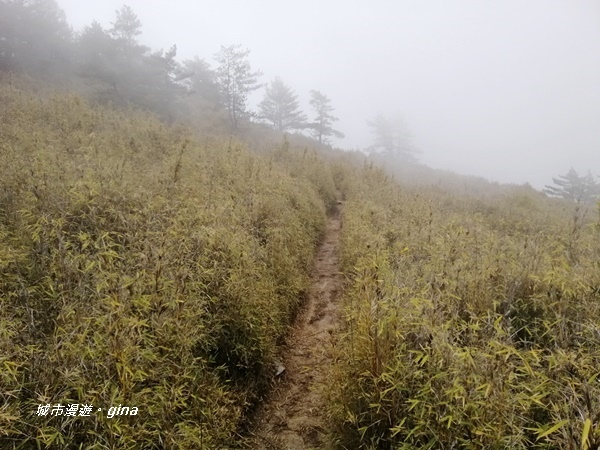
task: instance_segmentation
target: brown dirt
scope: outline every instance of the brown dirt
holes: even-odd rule
[[[258,411],[255,430],[252,434],[252,448],[270,450],[303,450],[324,448],[327,429],[326,410],[324,388],[327,384],[330,369],[333,361],[332,350],[332,338],[339,323],[338,306],[338,294],[342,283],[338,255],[340,224],[339,209],[329,217],[324,238],[318,250],[307,300],[305,307],[299,315],[289,339],[282,362],[285,370],[279,377],[274,391],[268,400]]]

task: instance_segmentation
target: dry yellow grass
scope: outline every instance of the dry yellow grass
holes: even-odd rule
[[[342,240],[343,262],[350,283],[346,295],[346,331],[341,340],[339,360],[331,393],[331,411],[338,443],[343,448],[413,449],[476,448],[533,448],[558,449],[595,448],[599,445],[600,387],[598,380],[600,369],[600,306],[599,235],[597,226],[590,221],[574,233],[572,205],[549,201],[524,189],[486,200],[446,193],[441,189],[424,187],[400,188],[377,169],[364,168],[360,184],[349,187],[344,211]]]
[[[323,228],[326,209],[336,195],[331,173],[316,154],[282,148],[259,155],[249,153],[241,142],[229,139],[197,138],[188,129],[165,126],[147,113],[90,106],[78,96],[56,96],[44,99],[5,85],[0,86],[0,273],[0,448],[171,449],[219,448],[235,441],[235,434],[249,406],[259,400],[271,377],[275,355],[306,289],[314,250]],[[36,415],[39,404],[93,404],[91,417]],[[137,416],[107,416],[109,406],[139,407]]]

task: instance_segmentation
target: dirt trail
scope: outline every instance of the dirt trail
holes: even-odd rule
[[[326,433],[325,396],[322,390],[326,384],[332,362],[332,335],[338,324],[338,294],[342,284],[338,255],[340,224],[339,210],[336,210],[328,219],[325,237],[318,250],[306,306],[299,316],[289,339],[283,362],[285,368],[271,397],[258,413],[257,426],[253,434],[253,448],[269,450],[297,450],[320,449],[324,446]]]

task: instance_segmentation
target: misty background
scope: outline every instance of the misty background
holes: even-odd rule
[[[539,189],[572,166],[582,174],[590,170],[598,176],[600,168],[600,2],[590,0],[466,1],[322,1],[310,0],[296,3],[264,0],[250,2],[229,0],[195,2],[183,0],[130,0],[125,3],[133,8],[142,23],[141,43],[164,51],[176,43],[178,61],[198,56],[215,67],[213,56],[222,45],[239,44],[251,50],[249,57],[253,67],[265,73],[259,81],[266,84],[279,75],[299,96],[302,108],[308,112],[309,89],[317,89],[329,96],[339,121],[335,125],[346,137],[333,142],[345,149],[366,149],[374,140],[367,123],[378,114],[402,118],[412,134],[414,145],[422,151],[418,159],[427,165],[502,182],[529,183]],[[108,28],[115,18],[115,11],[125,4],[119,0],[92,1],[58,0],[75,32],[95,20]],[[264,94],[262,89],[253,94],[253,103],[258,103]]]

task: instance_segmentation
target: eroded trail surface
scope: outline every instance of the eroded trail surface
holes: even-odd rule
[[[324,388],[327,384],[332,361],[332,337],[339,323],[338,308],[338,294],[342,284],[338,255],[340,224],[339,209],[329,217],[325,237],[318,250],[306,306],[300,314],[290,337],[283,361],[285,371],[280,375],[279,382],[269,401],[261,408],[253,438],[253,447],[259,449],[278,450],[323,449],[325,444],[326,425]]]

